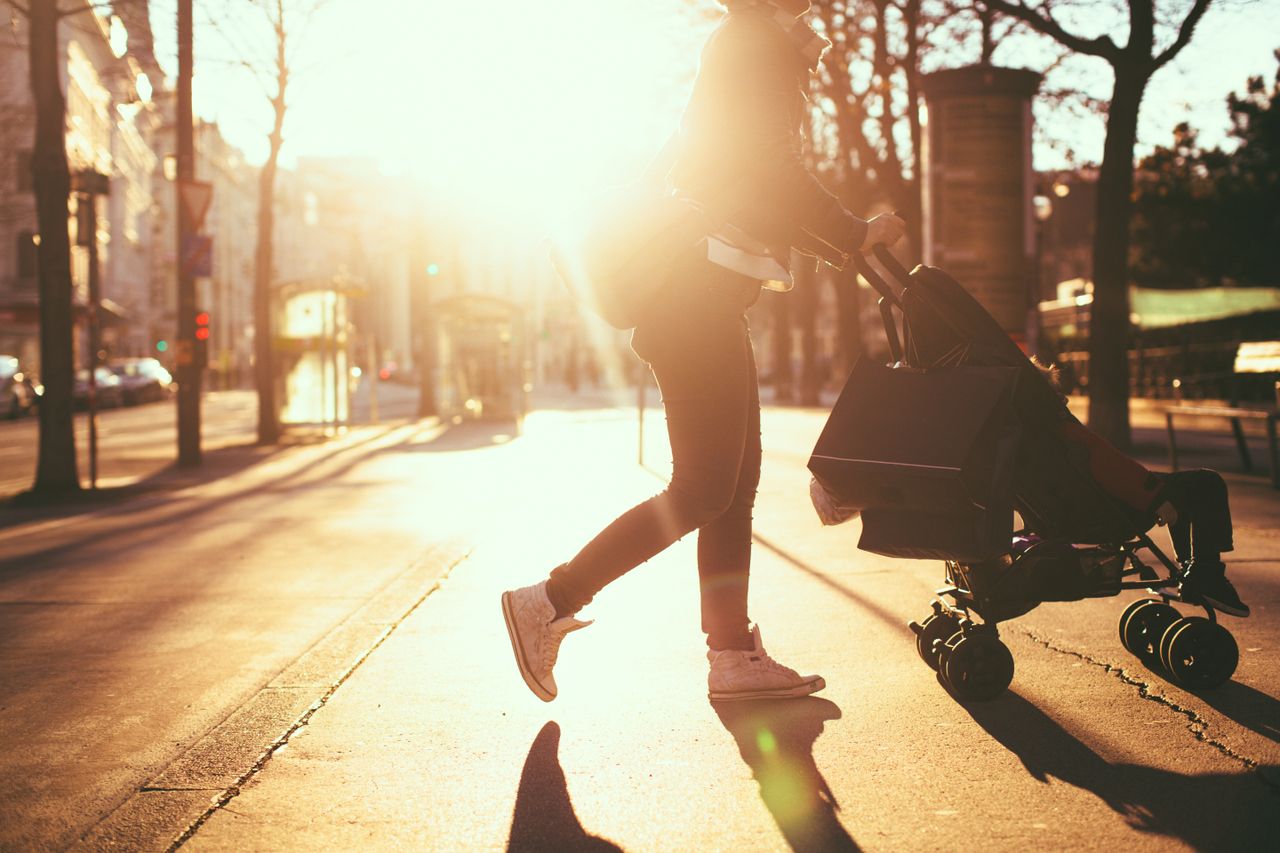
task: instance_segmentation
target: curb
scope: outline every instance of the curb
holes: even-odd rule
[[[126,850],[172,851],[184,844],[214,813],[236,797],[245,786],[372,653],[419,606],[470,553],[471,548],[461,542],[446,542],[428,550],[271,680],[252,697],[173,760],[80,837],[69,849],[77,851]]]

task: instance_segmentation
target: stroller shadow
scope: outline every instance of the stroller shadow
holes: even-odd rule
[[[841,824],[836,814],[839,805],[814,761],[813,746],[826,721],[841,718],[840,708],[826,699],[810,697],[801,699],[766,700],[712,704],[724,726],[733,736],[743,759],[751,769],[765,803],[791,849],[798,851],[856,851],[860,849]]]
[[[572,853],[609,853],[622,849],[604,839],[589,834],[582,826],[575,813],[568,793],[567,784],[558,756],[560,729],[557,723],[550,721],[540,730],[531,747],[521,773],[507,847],[508,851],[568,851]]]
[[[1276,743],[1280,743],[1280,700],[1237,681],[1229,681],[1214,690],[1207,690],[1197,694],[1198,698],[1225,716]]]
[[[1274,795],[1262,775],[1274,776],[1275,768],[1260,767],[1251,772],[1241,768],[1240,773],[1189,775],[1146,766],[1109,763],[1023,697],[1010,691],[994,701],[963,706],[978,725],[1020,759],[1030,776],[1047,785],[1051,777],[1095,795],[1137,830],[1180,839],[1195,849],[1254,850],[1270,847],[1280,826]],[[1150,747],[1159,750],[1162,736],[1153,736]]]

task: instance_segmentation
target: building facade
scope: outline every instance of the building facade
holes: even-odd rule
[[[86,234],[85,196],[73,192],[67,206],[72,242],[71,266],[81,348],[89,277],[89,240],[96,239],[99,249],[103,303],[103,344],[109,355],[134,355],[147,351],[146,328],[150,314],[152,236],[150,226],[156,156],[150,140],[160,118],[151,99],[155,60],[143,62],[129,52],[129,35],[120,18],[102,16],[86,2],[84,13],[64,17],[59,26],[60,69],[66,100],[66,148],[71,175],[92,171],[108,176],[110,192],[96,201],[96,234]],[[12,15],[5,38],[0,40],[0,109],[0,351],[17,355],[30,370],[38,371],[39,351],[36,206],[31,169],[35,109],[29,80],[27,30],[22,16]]]

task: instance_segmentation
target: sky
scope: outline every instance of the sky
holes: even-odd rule
[[[656,150],[675,127],[696,68],[699,46],[715,20],[710,0],[556,0],[552,3],[523,0],[330,0],[309,22],[296,62],[286,129],[285,163],[307,156],[373,157],[386,172],[415,175],[441,194],[459,193],[524,215],[578,189],[627,179]],[[1273,50],[1280,46],[1280,0],[1215,0],[1188,47],[1151,81],[1140,116],[1140,154],[1169,140],[1176,123],[1189,119],[1208,146],[1224,141],[1228,125],[1225,99],[1229,91],[1241,91],[1249,75],[1274,75]],[[219,123],[226,137],[256,163],[264,159],[271,113],[258,83],[226,60],[235,58],[228,40],[251,44],[258,22],[242,8],[216,31],[204,22],[217,3],[198,3],[196,112]],[[1104,126],[1100,117],[1058,118],[1047,136],[1069,139],[1079,163],[1100,158]],[[157,52],[166,70],[172,70],[174,0],[151,0]],[[1082,59],[1073,67],[1093,95],[1108,95],[1111,72],[1101,60]],[[1060,148],[1038,145],[1034,154],[1039,170],[1067,166]],[[1039,60],[1012,43],[996,53],[996,63],[1017,66]]]

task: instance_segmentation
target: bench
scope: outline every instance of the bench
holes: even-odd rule
[[[1280,489],[1280,449],[1277,442],[1277,423],[1280,419],[1280,382],[1275,383],[1275,398],[1270,408],[1249,407],[1238,405],[1238,394],[1234,393],[1228,404],[1187,402],[1181,398],[1184,384],[1180,379],[1175,379],[1173,384],[1176,403],[1165,410],[1170,466],[1172,470],[1178,470],[1178,454],[1174,422],[1176,416],[1217,417],[1229,420],[1245,471],[1253,471],[1253,466],[1242,426],[1244,420],[1263,422],[1267,434],[1270,463],[1270,474],[1273,487]],[[1242,342],[1237,350],[1232,374],[1280,374],[1280,341]]]

